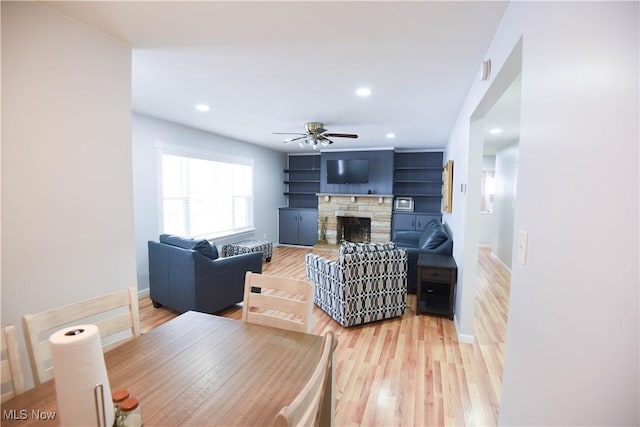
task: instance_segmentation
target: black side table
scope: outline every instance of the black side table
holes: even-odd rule
[[[416,314],[425,313],[445,315],[452,320],[454,315],[457,274],[457,266],[453,256],[420,253],[417,263],[418,270],[417,279],[417,303]]]

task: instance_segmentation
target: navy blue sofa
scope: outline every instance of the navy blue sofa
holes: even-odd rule
[[[257,273],[262,273],[262,253],[258,252],[219,258],[217,248],[204,239],[193,239],[163,234],[158,241],[148,241],[149,267],[149,281],[150,297],[155,307],[165,306],[179,312],[192,310],[208,313],[216,313],[243,300],[245,274],[248,270]]]
[[[443,255],[452,255],[453,243],[450,230],[447,225],[442,223],[438,219],[433,219],[426,224],[423,230],[419,231],[413,230],[394,230],[392,236],[392,240],[398,247],[408,250],[408,261],[407,285],[408,293],[416,294],[417,284],[417,262],[420,253],[424,252]]]

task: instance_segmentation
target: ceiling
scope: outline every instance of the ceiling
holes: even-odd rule
[[[490,1],[452,2],[381,2],[351,1],[281,2],[259,1],[139,2],[55,1],[42,3],[132,46],[132,106],[134,111],[286,152],[302,151],[295,143],[283,144],[283,136],[272,132],[303,132],[305,122],[320,120],[331,133],[358,133],[359,139],[336,139],[331,149],[394,147],[398,149],[430,149],[443,148],[473,81],[480,78],[481,63],[508,3]],[[357,97],[354,91],[361,87],[369,87],[373,93],[368,97]],[[195,111],[194,105],[201,103],[211,106],[208,112]],[[386,138],[386,133],[395,133],[395,139]]]

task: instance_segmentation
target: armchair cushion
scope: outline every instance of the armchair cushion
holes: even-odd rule
[[[159,240],[161,242],[172,246],[176,246],[185,249],[194,250],[199,252],[206,257],[212,260],[216,260],[219,256],[217,248],[215,245],[211,245],[206,239],[196,239],[168,234],[161,234]]]

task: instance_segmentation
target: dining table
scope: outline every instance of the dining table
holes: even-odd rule
[[[320,359],[323,348],[323,337],[253,324],[241,321],[193,311],[189,311],[105,353],[104,357],[111,390],[125,389],[139,401],[144,426],[265,426],[273,424],[279,411],[294,400],[312,374]],[[60,425],[57,414],[54,378],[2,403],[2,426],[27,426]],[[334,362],[327,371],[320,413],[320,425],[327,426],[333,425],[334,407]]]

